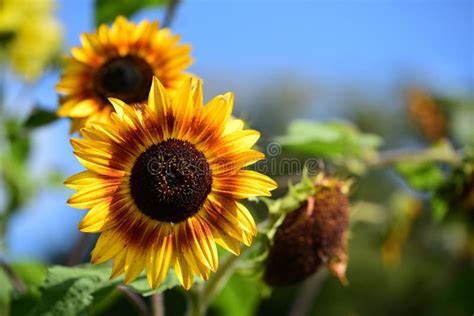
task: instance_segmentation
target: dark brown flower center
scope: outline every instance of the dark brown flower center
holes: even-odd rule
[[[126,56],[113,58],[103,64],[97,71],[94,78],[94,88],[97,95],[106,102],[108,102],[107,98],[112,97],[117,98],[127,103],[131,103],[142,102],[146,100],[150,89],[153,75],[153,71],[150,65],[144,60],[135,56],[128,55]]]
[[[170,139],[157,144],[153,145],[140,155],[133,166],[129,182],[132,196],[139,210],[146,215],[159,221],[176,223],[191,217],[199,211],[211,190],[212,180],[212,173],[205,156],[189,142],[175,139]]]

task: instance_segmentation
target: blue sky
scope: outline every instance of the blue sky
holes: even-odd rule
[[[474,96],[474,1],[438,0],[385,1],[381,0],[311,1],[292,0],[268,1],[183,1],[173,25],[173,31],[181,34],[184,41],[192,44],[195,61],[192,71],[203,77],[208,88],[206,95],[232,90],[237,92],[237,100],[280,78],[302,77],[324,90],[323,97],[337,103],[337,96],[348,86],[360,87],[379,99],[393,94],[400,81],[406,80],[416,82],[440,93],[452,93]],[[12,223],[7,241],[14,257],[47,258],[48,253],[66,250],[77,236],[76,225],[84,213],[67,207],[65,201],[70,192],[65,189],[41,189],[38,195]],[[67,175],[82,169],[72,156],[67,136],[68,122],[64,120],[37,131],[31,166],[34,174],[40,176],[45,170],[58,169]],[[84,31],[93,31],[93,1],[66,0],[58,3],[58,15],[65,27],[66,47],[79,44],[79,34]],[[59,76],[51,75],[42,82],[31,99],[40,99],[41,103],[54,107],[57,101],[53,87]],[[133,20],[162,18],[162,10],[147,10],[136,15]]]

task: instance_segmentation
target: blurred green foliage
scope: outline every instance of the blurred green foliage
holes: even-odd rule
[[[436,189],[444,179],[444,175],[442,171],[436,162],[429,161],[431,162],[401,162],[396,165],[396,170],[405,180],[412,187],[417,190],[424,191],[428,191]]]
[[[97,25],[104,23],[112,22],[117,16],[122,15],[128,17],[138,11],[147,7],[154,6],[160,6],[164,5],[169,1],[165,0],[132,0],[134,1],[126,0],[116,0],[112,1],[108,0],[95,0],[95,21]]]
[[[250,316],[255,315],[261,296],[259,287],[255,285],[255,280],[235,273],[230,279],[226,285],[213,302],[210,312],[217,315],[236,316]]]
[[[303,154],[308,156],[326,158],[338,165],[346,168],[351,172],[357,174],[364,172],[365,168],[365,161],[374,159],[377,155],[377,149],[382,143],[382,139],[376,135],[363,133],[350,123],[341,121],[327,122],[297,121],[292,122],[289,126],[287,134],[276,139],[283,147],[283,149],[291,153],[296,153]]]
[[[45,126],[52,123],[58,119],[58,117],[54,111],[47,110],[41,107],[38,106],[33,108],[29,116],[26,120],[24,124],[25,128],[36,128],[40,127]]]
[[[22,205],[31,198],[34,190],[34,186],[31,180],[28,163],[28,159],[31,148],[31,141],[29,133],[24,129],[22,124],[19,120],[12,118],[6,118],[4,122],[4,144],[1,155],[0,172],[3,181],[7,199],[4,209],[0,214],[0,223],[8,217],[11,213]]]

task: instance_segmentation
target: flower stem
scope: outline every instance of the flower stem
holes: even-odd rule
[[[367,161],[369,167],[377,168],[381,168],[389,166],[395,164],[403,162],[420,162],[435,161],[455,164],[459,162],[460,160],[459,154],[451,148],[446,146],[438,148],[436,147],[413,151],[394,151],[381,154],[380,156],[374,159]]]
[[[13,270],[7,262],[1,258],[0,259],[0,267],[4,272],[9,279],[12,285],[17,292],[20,295],[25,293],[27,289],[26,288],[25,284],[23,282]]]
[[[141,296],[131,290],[125,286],[121,285],[120,284],[117,288],[125,297],[135,308],[137,312],[137,315],[143,316],[147,316],[150,315],[149,310],[146,303],[144,301]]]
[[[86,250],[89,244],[89,242],[91,235],[82,233],[80,237],[76,242],[73,248],[70,253],[66,263],[67,266],[74,266],[80,263],[81,263],[82,260],[84,256]]]
[[[238,259],[243,257],[250,248],[244,248],[239,256],[228,254],[217,271],[209,281],[205,283],[196,291],[191,291],[188,296],[190,305],[188,312],[188,316],[195,316],[204,315],[209,305],[218,293],[227,282],[234,272],[237,266]]]
[[[156,293],[152,295],[151,299],[153,310],[153,316],[164,316],[164,303],[163,294],[161,293]]]

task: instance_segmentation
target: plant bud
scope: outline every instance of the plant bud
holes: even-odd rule
[[[432,97],[427,94],[423,91],[418,89],[412,89],[408,95],[408,110],[410,117],[425,138],[431,142],[435,142],[447,136],[448,131],[446,115],[442,111],[438,104],[434,101]]]

